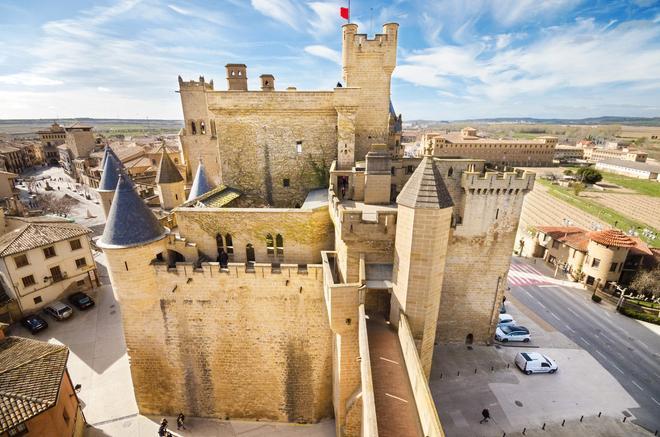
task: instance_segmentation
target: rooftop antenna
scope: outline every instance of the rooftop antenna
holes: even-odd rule
[[[370,10],[370,34],[374,35],[373,34],[374,32],[373,29],[373,7],[371,7]]]

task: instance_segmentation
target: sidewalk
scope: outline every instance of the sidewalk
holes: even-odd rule
[[[563,271],[559,270],[557,274],[557,278],[554,277],[555,268],[550,265],[541,258],[530,258],[512,255],[512,264],[515,263],[524,264],[534,268],[544,275],[546,281],[553,284],[571,288],[581,289],[586,291],[585,287],[583,284],[569,280]]]

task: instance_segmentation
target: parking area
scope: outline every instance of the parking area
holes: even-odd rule
[[[639,407],[636,402],[607,370],[600,365],[592,356],[514,299],[508,298],[507,311],[518,323],[529,328],[533,338],[529,344],[513,343],[492,346],[440,345],[436,349],[430,383],[436,406],[447,436],[486,436],[521,435],[522,431],[541,430],[544,425],[549,435],[580,435],[580,429],[588,423],[595,435],[649,435],[635,425],[622,422],[629,409]],[[546,355],[558,362],[558,373],[525,375],[514,364],[515,355],[521,351],[538,352]],[[488,408],[492,418],[488,423],[479,424],[483,408]],[[601,428],[608,433],[599,434],[594,431]],[[583,423],[578,421],[584,415]]]

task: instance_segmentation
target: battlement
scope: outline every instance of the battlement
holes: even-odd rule
[[[151,263],[157,275],[163,274],[176,275],[185,278],[211,278],[221,276],[238,278],[258,276],[262,278],[268,275],[276,275],[279,277],[290,278],[294,276],[304,276],[316,278],[322,278],[322,265],[318,264],[288,264],[266,263],[228,263],[227,267],[221,268],[219,262],[203,262],[199,264],[191,262],[176,262],[173,268],[166,262],[154,260]]]
[[[181,76],[178,76],[178,81],[180,90],[191,91],[214,91],[214,84],[213,80],[206,82],[204,76],[200,76],[198,81],[192,80],[188,81],[184,81]]]
[[[388,23],[382,26],[382,33],[376,34],[373,39],[369,39],[367,34],[358,33],[358,25],[352,23],[343,25],[343,67],[348,68],[354,64],[353,57],[363,54],[383,54],[383,67],[389,67],[393,70],[396,65],[396,51],[399,25],[395,23]]]
[[[378,240],[391,240],[395,237],[396,229],[397,211],[395,207],[380,207],[381,209],[374,205],[366,205],[362,202],[348,201],[342,202],[335,193],[332,186],[328,191],[329,195],[330,213],[333,222],[339,227],[341,234],[341,238],[346,241],[363,239]]]
[[[462,172],[461,186],[467,191],[473,193],[473,190],[514,190],[529,191],[533,188],[535,177],[535,173],[531,172],[525,172],[521,175],[515,172],[492,172],[488,171],[484,173],[472,172]]]

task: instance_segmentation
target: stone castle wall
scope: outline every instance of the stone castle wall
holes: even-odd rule
[[[200,252],[213,261],[218,256],[216,236],[219,232],[225,239],[227,234],[231,234],[233,242],[233,256],[229,256],[231,261],[246,262],[246,245],[253,244],[256,262],[274,262],[304,264],[321,262],[321,251],[332,249],[334,234],[327,207],[321,207],[314,210],[258,208],[249,209],[227,208],[183,208],[176,210],[178,229],[180,235],[190,241],[195,242]],[[279,233],[283,238],[283,255],[267,254],[266,234],[271,234],[274,240]]]
[[[165,239],[150,245],[127,249],[106,250],[114,288],[121,304],[123,321],[137,403],[142,414],[175,414],[182,410],[193,417],[242,418],[295,422],[313,422],[332,415],[332,338],[325,309],[321,266],[312,264],[301,270],[297,265],[284,265],[274,272],[269,265],[256,264],[253,272],[246,272],[245,264],[230,264],[226,271],[221,271],[217,263],[202,264],[202,268],[194,268],[192,263],[178,263],[176,268],[168,268],[166,264],[149,264],[157,253],[165,249]]]

